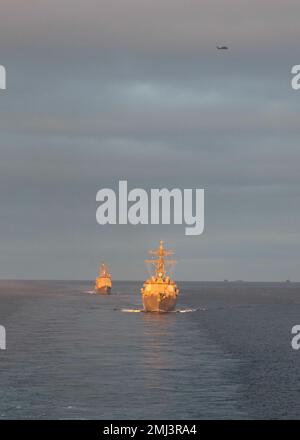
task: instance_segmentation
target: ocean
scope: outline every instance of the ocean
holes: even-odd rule
[[[300,352],[291,348],[291,328],[300,322],[300,283],[188,282],[178,283],[181,291],[176,312],[165,314],[141,313],[140,282],[114,282],[112,296],[94,295],[92,282],[44,281],[0,281],[0,325],[6,326],[7,350],[0,350],[0,419],[181,419],[300,419]]]

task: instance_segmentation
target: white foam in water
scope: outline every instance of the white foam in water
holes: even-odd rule
[[[87,290],[89,291],[85,291],[82,293],[91,294],[93,295],[97,293],[93,290]]]
[[[168,313],[188,313],[195,312],[201,310],[206,310],[205,308],[199,309],[200,308],[196,309],[178,309]],[[144,312],[144,310],[142,309],[121,309],[122,312],[131,313],[137,313]]]
[[[207,309],[203,308],[197,308],[193,309],[177,309],[170,313],[190,313],[200,311],[204,311]]]

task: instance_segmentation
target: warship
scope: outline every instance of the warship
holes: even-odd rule
[[[163,241],[161,241],[158,249],[149,251],[149,254],[156,256],[157,258],[145,260],[145,264],[150,264],[154,266],[154,273],[150,278],[146,280],[141,290],[144,310],[146,312],[168,312],[173,311],[176,305],[179,290],[174,281],[166,274],[166,265],[175,265],[177,261],[164,258],[171,255],[172,255],[173,251],[165,249]]]
[[[99,275],[96,279],[95,284],[95,292],[97,293],[106,294],[110,294],[112,285],[111,275],[109,272],[107,265],[103,263],[100,267],[99,271]]]

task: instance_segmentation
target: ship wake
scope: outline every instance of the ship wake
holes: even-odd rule
[[[162,313],[190,313],[200,311],[204,311],[207,309],[203,308],[197,308],[193,309],[189,308],[191,309],[178,309],[168,312],[147,312],[143,309],[121,309],[121,312],[126,313]]]

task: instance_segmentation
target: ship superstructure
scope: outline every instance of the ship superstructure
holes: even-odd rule
[[[99,269],[99,275],[96,279],[95,284],[95,291],[98,293],[104,294],[108,294],[111,292],[112,284],[112,278],[107,265],[104,263],[102,263]]]
[[[166,270],[166,265],[175,265],[177,261],[166,259],[167,256],[173,255],[173,251],[165,249],[162,239],[158,249],[149,251],[149,254],[156,258],[144,261],[148,264],[151,264],[154,268],[154,273],[150,278],[146,280],[141,290],[144,309],[147,312],[168,312],[174,310],[179,292],[179,290],[173,279],[168,276]]]

